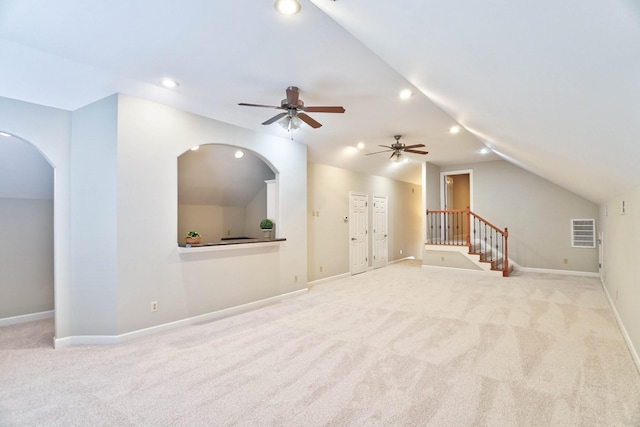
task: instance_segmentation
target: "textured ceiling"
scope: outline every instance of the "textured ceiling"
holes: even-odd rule
[[[499,159],[498,154],[481,155],[477,152],[486,145],[506,159],[595,202],[601,202],[631,186],[640,184],[640,170],[634,163],[639,156],[640,124],[640,15],[636,0],[580,0],[523,2],[456,0],[449,1],[413,0],[402,2],[373,2],[366,0],[302,0],[302,12],[290,18],[276,14],[271,0],[235,0],[231,2],[185,1],[164,9],[152,0],[100,2],[4,0],[0,2],[0,48],[5,66],[0,67],[0,96],[72,110],[119,91],[248,128],[290,138],[309,146],[309,160],[358,171],[420,183],[420,156],[412,155],[410,164],[392,164],[386,155],[364,156],[401,133],[406,144],[424,143],[430,154],[424,159],[441,166]],[[260,126],[275,110],[237,106],[238,102],[278,105],[288,85],[298,85],[306,105],[344,105],[345,114],[311,114],[325,126],[319,129],[301,129],[289,134],[277,125]],[[167,75],[181,82],[176,90],[163,89],[157,83]],[[408,101],[398,100],[397,93],[407,87],[415,93]],[[455,136],[446,132],[456,122],[464,128]],[[353,148],[358,141],[366,144],[364,151]]]

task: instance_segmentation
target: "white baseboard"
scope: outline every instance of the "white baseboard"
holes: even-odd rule
[[[0,318],[0,327],[12,325],[50,318],[54,318],[54,310],[47,311],[27,314],[4,318]]]
[[[438,266],[421,264],[421,269],[430,269],[447,270],[451,271],[452,270],[459,272],[465,272],[476,273],[489,274],[497,276],[502,276],[502,270],[493,270],[473,269],[469,269],[458,267]]]
[[[587,272],[568,270],[545,269],[516,266],[514,266],[517,271],[535,273],[553,274],[564,275],[568,275],[590,277],[596,277],[596,278],[600,277],[599,273],[595,272]]]
[[[349,273],[345,273],[336,275],[329,277],[308,282],[308,288],[310,289],[316,286],[331,282],[337,280],[350,277],[352,275]],[[416,258],[414,256],[406,257],[388,262],[387,265],[393,264],[407,260],[412,260]],[[367,266],[366,272],[374,271],[375,269],[371,266]]]
[[[388,264],[393,264],[401,262],[408,260],[413,260],[417,259],[413,256],[409,256],[407,257],[406,257],[398,259],[388,262]]]
[[[310,289],[313,287],[320,285],[337,280],[350,277],[350,273],[345,273],[333,276],[308,282],[308,289]]]
[[[54,338],[54,348],[58,349],[70,346],[83,345],[111,345],[133,340],[182,327],[198,323],[217,320],[250,311],[276,303],[280,301],[307,293],[308,289],[305,288],[300,290],[225,309],[155,326],[118,335],[106,335],[92,336],[88,335],[76,336],[72,336],[61,338]]]
[[[601,279],[601,284],[610,306],[614,314],[619,327],[622,333],[628,348],[635,363],[638,371],[640,374],[640,358],[622,321],[620,317],[616,307],[610,295],[606,286]]]

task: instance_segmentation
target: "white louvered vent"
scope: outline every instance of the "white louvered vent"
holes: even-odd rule
[[[571,219],[572,232],[571,234],[572,238],[572,247],[595,248],[595,219]]]

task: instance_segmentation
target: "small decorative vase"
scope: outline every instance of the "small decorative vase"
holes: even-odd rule
[[[185,243],[188,244],[199,244],[201,241],[201,237],[185,237]]]
[[[263,233],[263,237],[266,238],[271,238],[271,235],[272,229],[262,229]]]

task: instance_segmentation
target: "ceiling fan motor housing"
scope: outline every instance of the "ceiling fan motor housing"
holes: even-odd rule
[[[304,107],[304,103],[303,101],[299,99],[296,105],[289,104],[288,100],[286,99],[282,99],[281,102],[281,107],[287,109],[295,109],[302,108]]]

